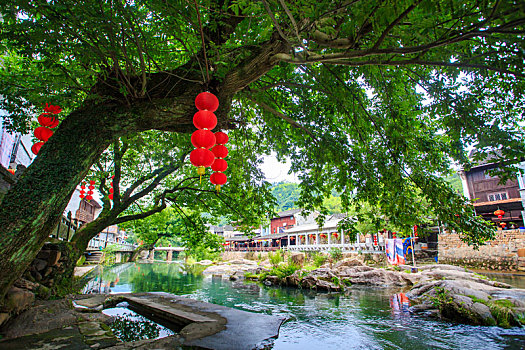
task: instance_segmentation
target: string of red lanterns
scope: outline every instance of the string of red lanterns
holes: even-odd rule
[[[192,134],[191,139],[192,144],[197,148],[190,153],[190,162],[197,167],[197,172],[201,179],[205,172],[205,167],[211,167],[214,172],[210,176],[210,182],[216,186],[216,190],[220,192],[220,186],[227,182],[227,177],[223,172],[227,169],[228,165],[224,159],[228,154],[228,149],[224,146],[228,141],[228,135],[220,131],[214,134],[211,130],[215,128],[217,124],[217,119],[214,113],[219,106],[219,102],[216,96],[208,92],[203,92],[198,94],[195,100],[195,105],[198,110],[193,117],[193,123],[197,130]]]
[[[110,200],[113,200],[114,196],[114,179],[115,175],[111,176],[111,180],[109,192],[110,192],[108,196],[109,201]]]
[[[88,201],[93,199],[95,181],[94,180],[90,180],[90,185],[88,187],[88,191],[86,196],[85,199],[88,200]]]
[[[82,200],[85,196],[86,183],[84,182],[83,181],[80,187],[81,187],[79,198],[80,197]]]
[[[40,114],[38,121],[41,126],[36,128],[34,131],[34,136],[41,141],[32,145],[31,150],[33,154],[37,155],[44,143],[48,141],[53,134],[53,130],[50,130],[57,127],[59,123],[58,119],[55,115],[59,114],[62,110],[61,106],[55,105],[49,105],[47,102],[44,108],[44,113]]]
[[[208,92],[203,92],[198,94],[195,100],[195,106],[199,111],[193,116],[193,124],[198,130],[193,133],[191,137],[191,142],[197,148],[190,153],[190,160],[193,165],[197,167],[197,172],[201,178],[204,175],[206,167],[210,167],[213,163],[215,159],[213,152],[208,150],[216,144],[215,135],[211,131],[217,124],[217,118],[213,112],[217,110],[219,102],[216,96]]]
[[[228,142],[229,138],[227,134],[220,132],[215,133],[216,144],[211,150],[215,156],[215,160],[211,167],[214,172],[210,176],[210,182],[216,186],[216,190],[220,192],[220,186],[225,184],[227,181],[227,176],[223,172],[227,169],[228,165],[224,159],[228,154],[228,149],[223,145]]]

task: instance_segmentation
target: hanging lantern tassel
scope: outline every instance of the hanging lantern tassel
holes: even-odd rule
[[[210,177],[210,182],[215,185],[216,185],[215,188],[217,192],[220,192],[221,185],[223,185],[227,182],[227,178],[225,174],[221,172],[214,172],[216,173],[212,173]]]

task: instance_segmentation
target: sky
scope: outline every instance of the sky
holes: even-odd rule
[[[282,181],[291,182],[299,182],[298,177],[293,174],[288,174],[291,164],[289,160],[286,161],[286,163],[281,163],[277,160],[276,155],[272,153],[270,156],[265,156],[264,161],[261,167],[262,170],[265,175],[267,181],[273,183]]]

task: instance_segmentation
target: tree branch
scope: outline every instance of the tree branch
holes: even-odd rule
[[[280,112],[276,110],[267,104],[261,101],[259,101],[251,96],[247,95],[247,98],[255,103],[268,112],[282,119],[291,125],[300,129],[307,133],[316,143],[317,139],[313,133],[305,127],[300,124],[294,120]]]
[[[384,40],[390,31],[405,17],[413,10],[417,7],[422,0],[417,0],[415,3],[410,6],[392,22],[389,25],[383,32],[372,48],[372,50],[374,50],[378,48]]]

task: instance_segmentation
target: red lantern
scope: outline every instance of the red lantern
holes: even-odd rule
[[[225,146],[221,145],[215,145],[211,150],[215,156],[215,157],[219,158],[223,158],[227,157],[228,153],[228,149]]]
[[[392,235],[393,238],[396,238],[396,232],[393,232]]]
[[[44,106],[44,111],[50,113],[55,114],[59,114],[62,110],[62,108],[60,106],[56,105],[48,105],[48,103],[47,102],[45,108]]]
[[[79,198],[80,197],[82,199],[85,197],[84,194],[80,194]]]
[[[193,122],[194,126],[198,129],[206,129],[210,130],[214,128],[217,124],[217,119],[214,113],[204,110],[203,110],[196,112],[193,118]]]
[[[207,92],[203,92],[199,94],[198,94],[195,100],[195,105],[198,110],[207,110],[211,112],[212,112],[216,111],[219,105],[219,102],[216,96],[211,93]]]
[[[504,227],[502,228],[506,227],[507,224],[505,222],[501,222],[503,223],[500,223],[501,227]]]
[[[197,148],[190,153],[190,160],[193,165],[199,167],[208,167],[212,165],[215,159],[214,154],[209,150],[201,148]]]
[[[373,235],[374,245],[378,245],[377,236],[378,235]]]
[[[114,196],[113,193],[111,193],[108,195],[108,199],[113,200]]]
[[[204,148],[208,149],[214,146],[216,142],[216,138],[214,134],[209,130],[201,129],[194,132],[191,137],[191,141],[193,145],[197,148]]]
[[[227,169],[228,165],[226,161],[225,160],[220,158],[216,158],[214,162],[211,167],[213,171],[218,172],[223,172]]]
[[[93,199],[92,195],[88,195],[84,198],[87,200],[92,200]]]
[[[499,217],[501,219],[505,213],[503,210],[499,209],[495,211],[494,214],[495,215]]]
[[[47,127],[53,128],[57,126],[59,122],[58,119],[58,118],[47,113],[43,113],[38,117],[38,121],[42,126]]]
[[[114,190],[112,186],[109,190],[110,193],[114,193]]]
[[[225,174],[223,173],[218,172],[216,173],[212,173],[210,177],[210,182],[213,184],[218,185],[222,185],[226,183],[227,182],[227,178]]]
[[[33,144],[31,148],[32,153],[36,155],[38,154],[40,150],[44,143],[45,142],[39,142],[34,144]]]
[[[94,185],[95,184],[95,180],[90,180],[90,185]]]
[[[227,143],[229,139],[228,135],[225,133],[220,131],[215,133],[216,141],[217,144],[223,145]]]
[[[53,135],[53,131],[52,130],[47,128],[48,127],[37,127],[34,131],[34,136],[38,139],[45,142]]]
[[[90,190],[93,190],[95,187],[92,185],[88,186],[89,191]]]

